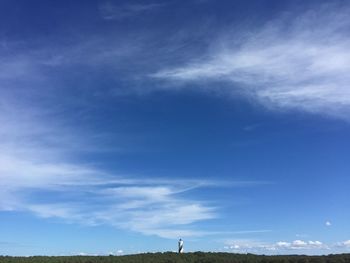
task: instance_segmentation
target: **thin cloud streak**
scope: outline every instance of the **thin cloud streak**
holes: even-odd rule
[[[132,4],[116,5],[110,2],[109,2],[102,4],[99,8],[102,18],[106,20],[121,20],[132,17],[149,12],[150,12],[163,6],[164,4],[155,3],[143,4],[135,3],[137,4]]]
[[[217,41],[219,44],[211,49],[204,59],[198,58],[182,66],[176,67],[166,67],[151,75],[151,77],[180,83],[196,82],[202,84],[195,87],[212,90],[220,90],[224,93],[244,94],[271,109],[294,109],[348,119],[348,114],[350,110],[350,52],[348,48],[350,41],[348,33],[350,26],[348,15],[349,8],[341,8],[328,5],[315,10],[304,13],[297,17],[281,17],[268,23],[258,31],[254,31],[251,35],[240,36],[230,32]],[[204,83],[213,81],[220,81],[228,84],[224,88]],[[235,39],[244,39],[239,41]]]

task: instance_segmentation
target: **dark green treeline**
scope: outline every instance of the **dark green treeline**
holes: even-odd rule
[[[237,263],[313,263],[350,263],[350,254],[343,254],[323,256],[309,256],[297,255],[275,256],[268,256],[248,254],[216,253],[209,253],[199,252],[179,254],[167,252],[165,253],[150,253],[122,256],[75,256],[53,257],[38,256],[32,257],[16,257],[0,256],[0,263],[71,263],[159,263]]]

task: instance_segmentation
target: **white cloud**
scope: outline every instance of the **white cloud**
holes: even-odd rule
[[[289,248],[291,244],[292,243],[281,241],[277,242],[276,245],[278,247],[285,248]]]
[[[325,224],[327,226],[331,226],[333,224],[329,221],[326,221]]]
[[[302,247],[306,247],[308,243],[304,241],[300,240],[296,240],[292,242],[291,246],[297,248]]]
[[[187,196],[192,189],[202,190],[206,187],[240,187],[260,185],[265,182],[248,181],[224,182],[186,178],[174,179],[149,177],[145,178],[114,174],[88,164],[79,162],[76,158],[80,153],[77,149],[84,151],[87,144],[90,149],[95,149],[94,142],[90,136],[78,130],[74,130],[68,125],[53,117],[54,113],[41,110],[37,107],[20,104],[4,92],[0,92],[0,119],[2,126],[0,134],[0,211],[25,211],[44,218],[58,218],[65,222],[92,225],[107,224],[115,227],[149,235],[156,235],[167,238],[171,238],[208,235],[212,233],[197,229],[194,224],[201,221],[213,219],[219,216],[217,208],[212,199],[199,201]]]
[[[68,222],[90,225],[107,224],[120,228],[126,229],[149,235],[156,235],[164,237],[176,237],[181,233],[186,236],[202,233],[190,225],[203,220],[211,219],[217,216],[215,207],[180,195],[193,189],[210,185],[209,181],[193,180],[175,180],[151,178],[144,179],[112,174],[87,164],[83,164],[72,160],[71,156],[77,154],[68,146],[74,143],[83,146],[87,144],[81,133],[76,133],[58,121],[32,107],[26,107],[9,99],[3,92],[0,101],[7,103],[0,103],[0,120],[2,124],[0,140],[0,211],[27,211],[44,218],[59,218]],[[67,146],[64,150],[59,145]]]
[[[299,240],[295,240],[290,243],[286,242],[277,242],[276,244],[280,247],[286,248],[289,249],[317,249],[317,248],[321,249],[325,249],[328,247],[319,241],[307,241]]]
[[[274,243],[269,243],[256,240],[246,239],[241,240],[226,240],[224,249],[232,250],[236,252],[240,252],[263,253],[291,253],[286,251],[292,250],[294,253],[300,251],[300,253],[305,253],[308,251],[312,252],[317,251],[328,250],[330,246],[326,245],[319,241],[311,241],[295,240],[291,242],[281,241]]]
[[[40,217],[61,219],[65,222],[91,225],[108,224],[117,228],[129,230],[148,235],[156,235],[166,238],[171,238],[208,235],[212,233],[197,229],[194,224],[201,221],[213,219],[218,217],[218,211],[212,199],[199,201],[187,196],[192,189],[199,190],[209,186],[214,187],[222,187],[222,182],[192,179],[145,178],[114,174],[88,164],[77,161],[75,157],[80,154],[76,149],[84,150],[86,146],[92,144],[90,137],[77,130],[72,130],[69,125],[61,122],[50,112],[46,112],[34,106],[23,105],[12,99],[4,92],[0,92],[0,119],[2,126],[0,134],[0,211],[26,211]],[[264,182],[235,181],[224,182],[224,186],[238,187],[256,185]]]
[[[225,241],[225,248],[228,249],[237,249],[235,250],[242,249],[247,249],[261,246],[261,242],[249,239],[230,239]]]
[[[81,134],[77,137],[75,133],[57,121],[51,122],[50,115],[46,116],[35,114],[24,109],[20,114],[16,114],[21,106],[8,104],[6,111],[1,111],[0,118],[3,124],[1,131],[0,146],[0,211],[27,211],[44,218],[58,218],[68,222],[89,225],[107,224],[120,229],[125,229],[149,235],[156,235],[166,238],[171,238],[209,235],[213,233],[199,230],[192,225],[200,221],[213,219],[218,216],[217,207],[204,201],[199,201],[182,195],[194,189],[198,190],[208,186],[221,187],[220,181],[212,182],[208,180],[186,179],[175,180],[156,178],[134,178],[130,176],[117,175],[108,173],[93,166],[70,161],[71,152],[69,146],[75,142],[84,146],[86,142]],[[265,182],[236,181],[238,182],[223,182],[225,186],[253,186]],[[52,136],[52,142],[48,145],[45,138]],[[65,150],[61,151],[59,144],[67,146]],[[71,136],[64,136],[67,131]],[[44,193],[46,198],[41,198]]]
[[[297,16],[293,14],[271,21],[259,30],[252,30],[250,35],[239,35],[235,32],[229,32],[202,58],[195,59],[182,66],[171,68],[166,68],[155,73],[152,77],[178,82],[197,82],[202,84],[194,87],[218,91],[218,89],[224,93],[243,94],[258,101],[270,109],[296,109],[339,117],[348,118],[350,110],[350,52],[348,47],[350,43],[350,38],[347,33],[350,27],[350,23],[347,17],[349,8],[340,8],[330,5],[326,5],[319,9],[306,12]],[[220,85],[216,85],[210,81],[219,81],[227,83],[224,88]]]
[[[181,188],[186,182],[179,183],[175,181],[166,185],[158,185],[157,179],[153,179],[153,186],[143,184],[137,179],[128,183],[118,183],[124,186],[112,186],[119,181],[113,180],[107,175],[102,176],[98,170],[90,170],[83,166],[69,166],[75,169],[73,173],[65,164],[37,164],[29,162],[25,164],[12,159],[4,161],[13,168],[9,169],[0,169],[1,188],[5,190],[1,195],[0,210],[8,210],[29,211],[41,217],[48,218],[54,217],[63,219],[67,221],[91,225],[104,224],[104,223],[146,234],[167,237],[176,237],[184,230],[178,229],[179,225],[188,225],[202,220],[211,219],[216,217],[215,209],[191,199],[178,197],[171,188]],[[54,201],[39,200],[34,197],[43,194],[54,196]],[[196,230],[190,230],[186,235],[196,235]],[[27,172],[21,174],[22,169]],[[138,189],[139,193],[134,190]]]
[[[338,242],[337,245],[338,247],[343,248],[350,248],[350,240],[345,240],[347,241]]]

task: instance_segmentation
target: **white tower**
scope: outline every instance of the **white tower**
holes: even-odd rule
[[[182,239],[180,238],[178,242],[178,253],[183,253],[184,249],[183,250],[183,245],[184,243]]]

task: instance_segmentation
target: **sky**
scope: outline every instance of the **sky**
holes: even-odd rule
[[[280,1],[275,0],[251,1],[176,0],[124,1],[49,1],[1,0],[0,9],[0,255],[87,255],[126,254],[177,250],[177,239],[183,238],[185,251],[215,251],[266,254],[325,254],[350,252],[350,165],[350,3],[346,1]]]

